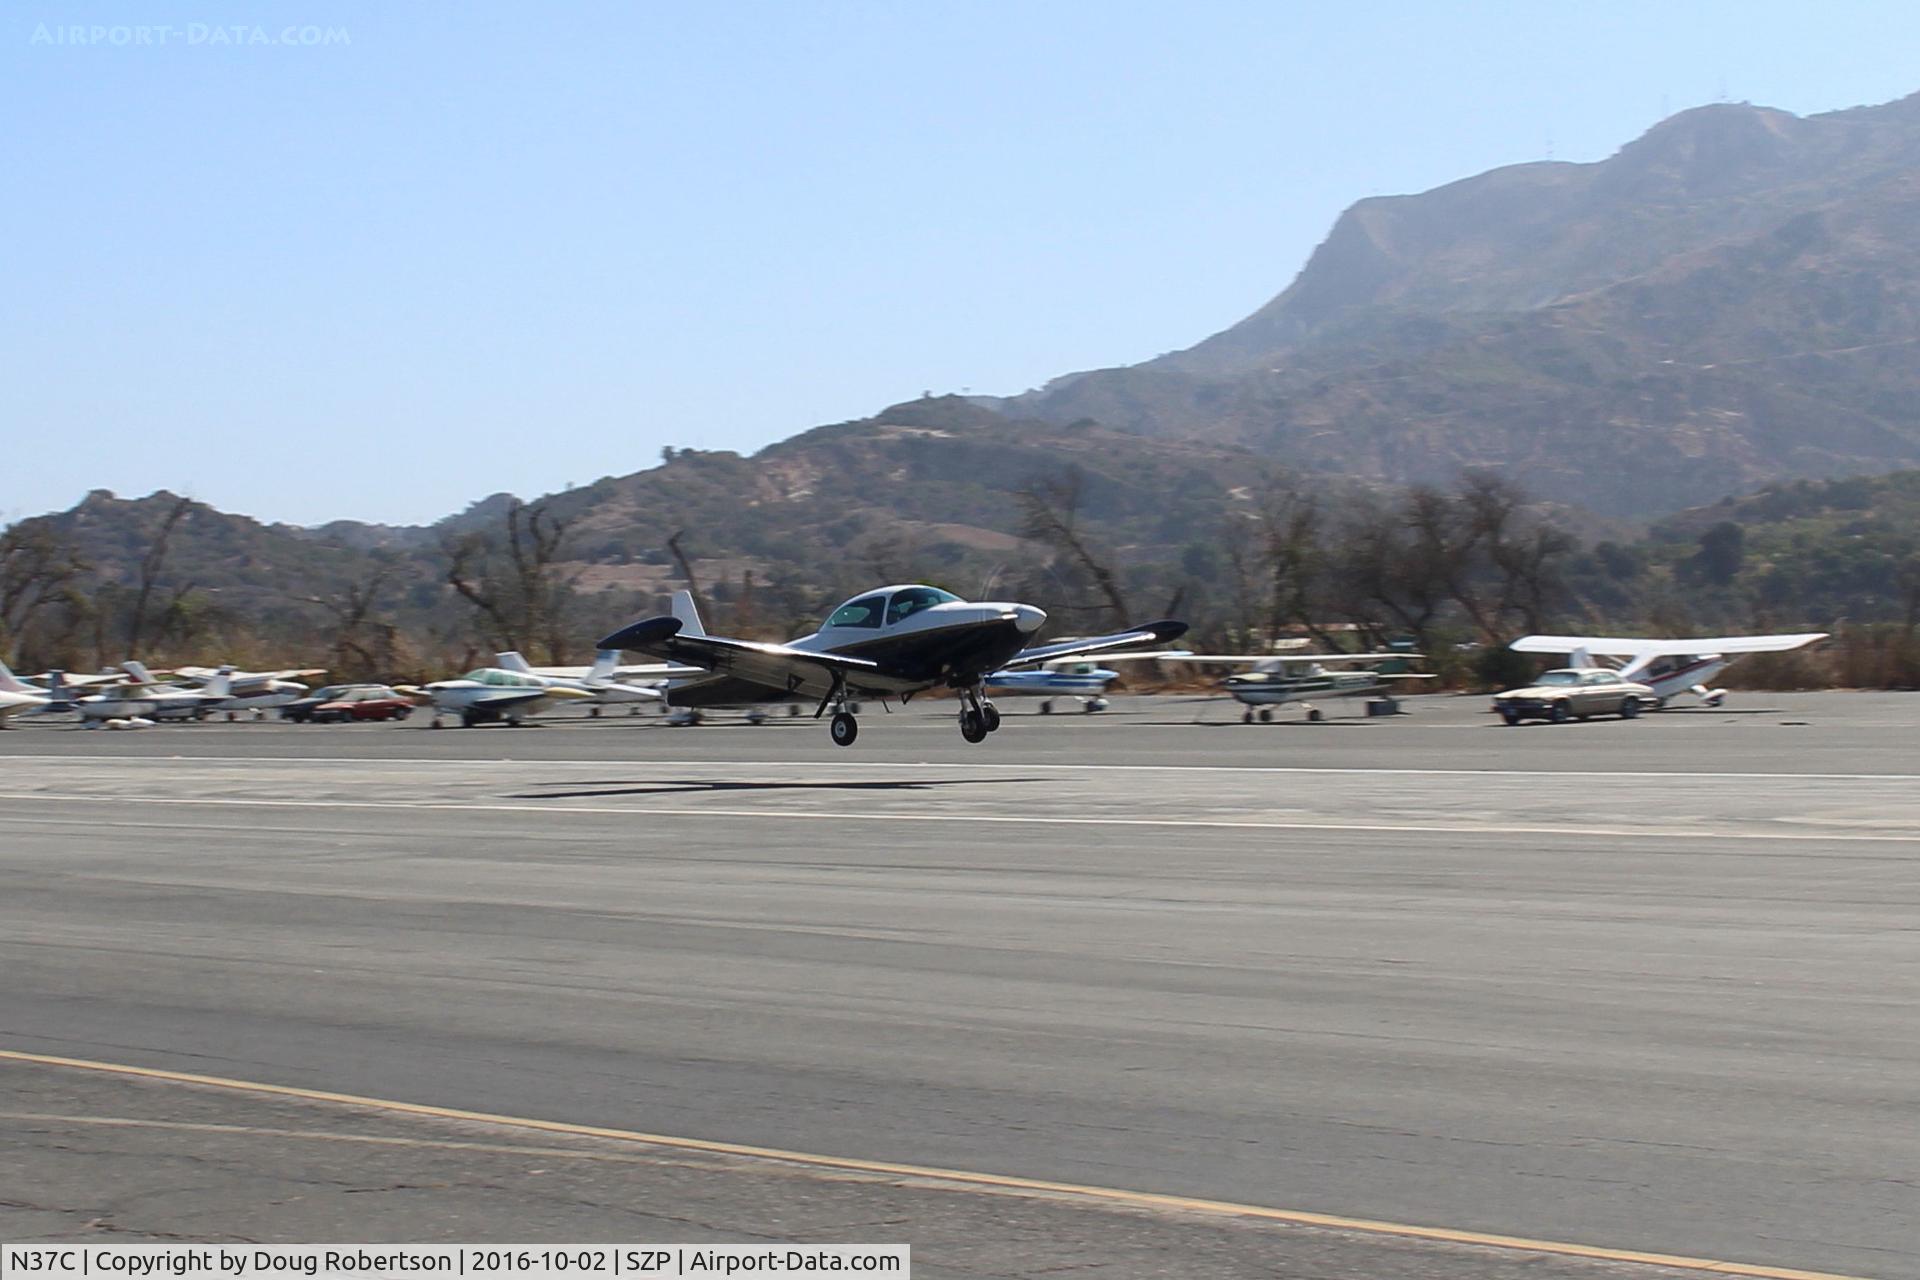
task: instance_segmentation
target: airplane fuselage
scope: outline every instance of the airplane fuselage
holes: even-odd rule
[[[1695,693],[1715,705],[1726,691],[1710,687],[1710,683],[1730,665],[1730,659],[1720,655],[1701,655],[1669,658],[1646,663],[1629,664],[1622,673],[1625,677],[1647,685],[1653,689],[1663,702],[1682,693]]]
[[[848,693],[873,697],[906,696],[939,687],[963,687],[1004,666],[1023,650],[1045,619],[1044,611],[1022,604],[953,601],[930,606],[886,626],[827,625],[816,632],[788,642],[788,649],[847,656],[887,664],[888,671],[848,675],[845,682]],[[670,683],[666,702],[676,707],[710,707],[828,696],[835,689],[831,671],[823,666],[817,671],[796,671],[781,689],[720,673]]]
[[[1388,685],[1376,673],[1368,671],[1342,671],[1295,674],[1256,671],[1228,677],[1220,684],[1237,701],[1248,706],[1266,706],[1336,697],[1360,696],[1387,691]]]

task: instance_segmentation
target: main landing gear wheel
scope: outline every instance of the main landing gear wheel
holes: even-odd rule
[[[844,747],[852,745],[857,737],[858,727],[856,716],[848,712],[842,711],[834,714],[830,723],[830,735],[836,745]]]
[[[1001,713],[994,704],[988,703],[983,705],[982,711],[986,732],[991,733],[998,730],[1001,723]]]
[[[963,739],[972,745],[982,742],[990,731],[985,716],[981,713],[969,708],[960,714],[960,729]]]

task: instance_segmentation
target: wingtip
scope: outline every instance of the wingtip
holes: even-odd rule
[[[1171,619],[1165,619],[1145,624],[1140,630],[1151,632],[1156,642],[1170,641],[1184,636],[1190,629],[1188,622]]]
[[[656,616],[633,623],[599,640],[595,648],[601,650],[645,650],[651,645],[659,643],[679,633],[683,625],[680,619],[669,616]]]

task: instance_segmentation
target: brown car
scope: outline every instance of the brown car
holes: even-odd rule
[[[1511,726],[1530,718],[1558,723],[1598,715],[1617,715],[1629,719],[1658,706],[1658,696],[1650,686],[1623,679],[1618,672],[1605,669],[1566,668],[1546,671],[1533,686],[1504,692],[1493,699],[1493,708]]]

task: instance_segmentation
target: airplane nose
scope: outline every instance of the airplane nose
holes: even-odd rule
[[[1045,623],[1047,615],[1044,610],[1025,604],[1015,604],[1013,608],[1014,619],[1017,627],[1023,634],[1033,634]]]

